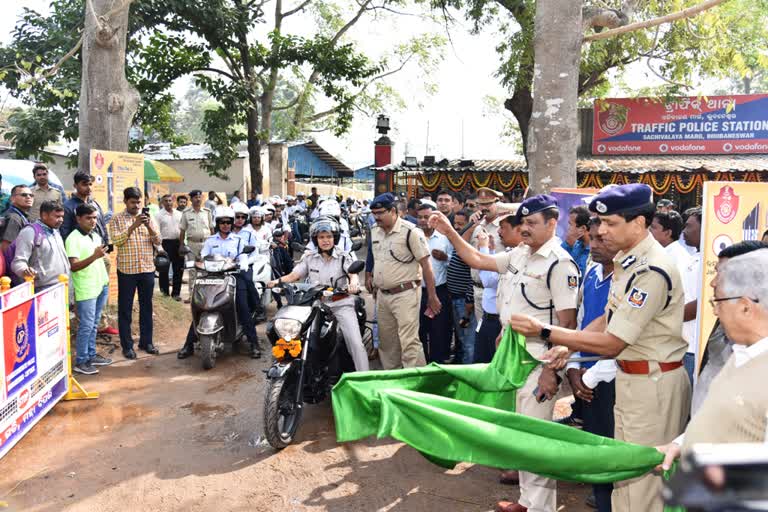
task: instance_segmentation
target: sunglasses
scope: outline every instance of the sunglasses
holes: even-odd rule
[[[32,193],[18,193],[14,195],[20,196],[26,198],[34,198],[34,194]]]
[[[230,225],[234,222],[230,220],[221,220],[216,222],[218,223],[216,224],[221,225]]]
[[[236,219],[248,219],[248,216],[246,215],[236,215]]]

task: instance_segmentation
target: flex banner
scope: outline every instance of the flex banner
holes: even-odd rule
[[[67,393],[67,318],[65,290],[64,284],[59,284],[32,296],[30,284],[26,283],[0,296],[0,329],[2,333],[2,356],[0,360],[0,439],[0,459]]]
[[[145,188],[144,177],[144,155],[124,152],[117,152],[92,149],[90,155],[90,162],[91,174],[94,179],[92,190],[92,195],[110,219],[113,214],[124,210],[123,195],[124,188],[137,187],[144,193]],[[109,255],[110,266],[109,271],[109,304],[117,304],[116,250]]]
[[[724,182],[704,181],[702,209],[701,258],[703,272],[701,276],[697,319],[699,332],[698,368],[708,339],[717,319],[708,301],[713,295],[713,290],[709,285],[716,272],[719,252],[726,247],[743,240],[759,240],[768,223],[768,183]]]

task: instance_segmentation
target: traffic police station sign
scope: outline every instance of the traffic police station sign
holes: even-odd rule
[[[593,155],[666,154],[674,155],[689,154],[733,154],[768,153],[768,94],[742,95],[676,98],[667,101],[656,98],[616,99],[596,100],[594,106]]]

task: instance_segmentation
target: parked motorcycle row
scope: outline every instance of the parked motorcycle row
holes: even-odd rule
[[[283,305],[267,323],[266,333],[274,360],[266,375],[267,383],[264,404],[264,431],[269,444],[278,450],[284,448],[292,442],[300,425],[304,404],[316,404],[328,399],[332,388],[345,372],[355,370],[334,314],[322,299],[337,300],[348,296],[350,292],[334,283],[315,285],[297,283],[269,289],[266,283],[280,276],[273,273],[275,262],[269,242],[264,241],[257,247],[250,245],[244,247],[241,254],[248,254],[253,264],[253,281],[265,312],[275,293],[284,298]],[[195,268],[197,274],[192,291],[191,303],[192,317],[197,337],[196,353],[200,354],[203,369],[213,369],[218,356],[237,344],[244,336],[236,305],[237,284],[235,276],[240,269],[236,259],[212,254],[195,262],[188,248],[182,248],[187,268]],[[292,231],[301,236],[301,242],[295,240],[290,246],[296,259],[304,253],[309,231],[309,222],[304,214],[297,214],[290,219]],[[350,236],[359,239],[352,244],[353,251],[359,250],[364,243],[358,237],[367,236],[367,225],[362,213],[352,213],[343,208],[342,215],[348,222]],[[364,298],[355,296],[355,305],[361,336],[367,345],[372,345],[372,322],[368,322]],[[364,270],[364,262],[359,260],[352,263],[348,273],[357,274]],[[264,319],[257,317],[257,308],[251,311],[255,324]]]

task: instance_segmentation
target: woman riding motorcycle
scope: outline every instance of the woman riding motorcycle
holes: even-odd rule
[[[346,276],[346,271],[354,260],[348,253],[344,253],[336,246],[340,237],[339,225],[333,218],[321,218],[310,225],[310,237],[318,251],[306,254],[291,273],[269,283],[269,287],[304,280],[310,284],[339,285],[347,281],[348,291],[353,294],[359,291],[358,275],[354,274]],[[353,360],[357,371],[369,371],[369,365],[367,353],[363,344],[354,307],[354,297],[350,296],[340,300],[327,303],[337,319],[349,352]]]

